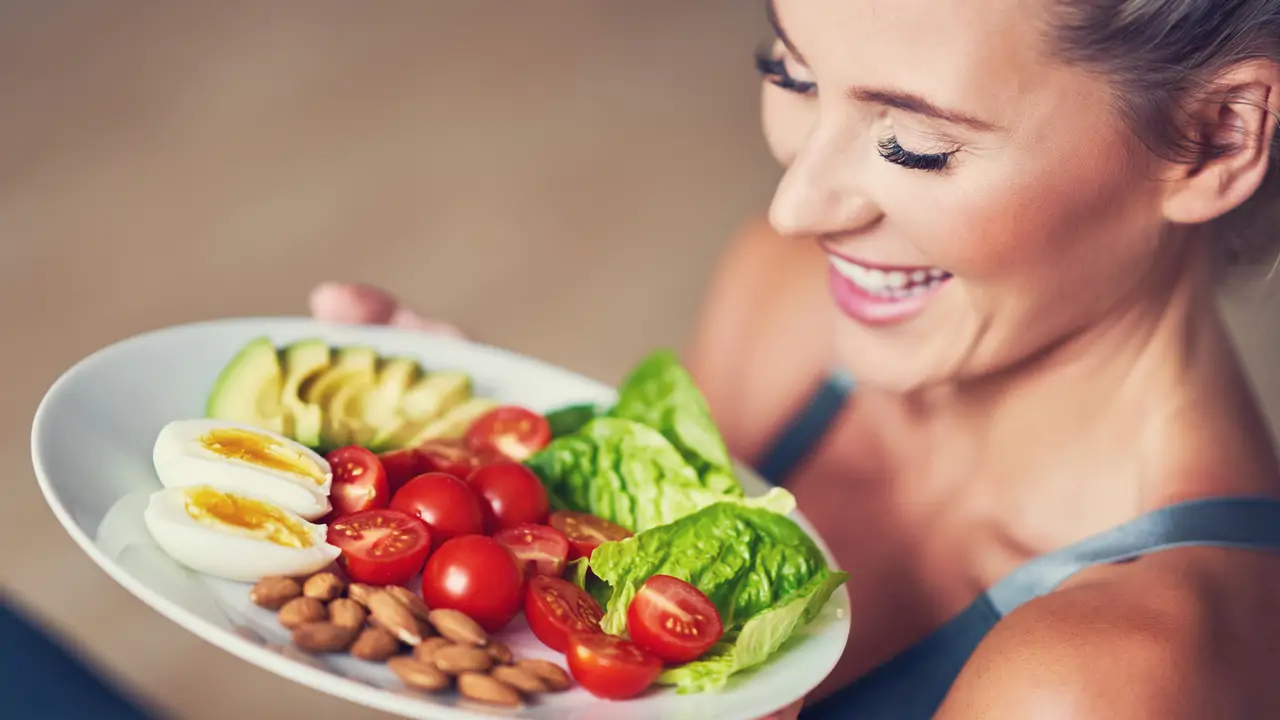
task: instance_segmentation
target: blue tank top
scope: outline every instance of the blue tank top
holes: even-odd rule
[[[1189,545],[1280,550],[1280,500],[1258,497],[1221,497],[1179,503],[1150,512],[1120,526],[1026,562],[974,600],[972,604],[916,644],[831,695],[804,708],[800,720],[828,720],[851,718],[858,720],[927,720],[935,714],[959,673],[980,642],[1002,617],[1023,603],[1050,592],[1080,570],[1090,566],[1118,562],[1160,550]],[[822,438],[856,386],[850,377],[838,371],[825,381],[756,463],[758,472],[773,484],[782,484]]]

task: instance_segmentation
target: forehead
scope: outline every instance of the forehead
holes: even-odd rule
[[[940,105],[960,108],[998,123],[1013,122],[1023,106],[1047,95],[1079,94],[1084,75],[1059,63],[1048,50],[1052,0],[773,0],[777,20],[823,85],[889,87],[919,94]]]

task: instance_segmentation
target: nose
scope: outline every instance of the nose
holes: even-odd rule
[[[825,136],[820,128],[815,130],[787,169],[775,193],[769,212],[770,223],[780,235],[806,237],[856,232],[874,224],[883,216],[878,206],[859,190],[857,162],[852,159],[853,152],[838,138]]]

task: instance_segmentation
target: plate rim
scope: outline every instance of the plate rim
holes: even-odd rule
[[[292,659],[219,626],[163,596],[133,578],[104,553],[71,514],[54,487],[40,452],[41,440],[52,433],[48,428],[50,407],[73,377],[101,359],[147,339],[181,331],[197,331],[202,328],[276,324],[315,327],[319,333],[336,330],[428,336],[431,342],[467,346],[576,377],[604,395],[616,397],[616,388],[581,372],[530,355],[480,341],[432,335],[415,330],[385,326],[325,322],[303,315],[269,315],[219,318],[172,324],[137,332],[96,349],[65,368],[43,394],[32,419],[30,441],[32,466],[42,497],[64,530],[101,571],[139,600],[171,622],[209,644],[257,667],[326,695],[337,697],[357,705],[377,709],[396,717],[412,717],[396,699],[400,697],[394,690],[377,686]],[[430,704],[433,716],[446,720],[472,720],[483,717],[502,717],[501,711],[487,715],[448,705]],[[842,571],[825,541],[816,531],[808,533],[824,554],[832,571]],[[846,607],[852,607],[847,582],[837,589]],[[830,675],[839,657],[808,690],[806,694]],[[734,466],[755,474],[755,470],[733,457]],[[849,625],[851,612],[834,623]],[[841,656],[847,644],[847,631],[841,639]],[[807,526],[812,527],[803,513],[795,509]],[[782,706],[765,711],[763,715],[781,710]]]

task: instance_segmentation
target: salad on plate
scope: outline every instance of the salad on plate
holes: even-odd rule
[[[785,644],[817,616],[848,575],[829,566],[820,546],[789,516],[796,502],[784,488],[748,497],[700,390],[672,352],[655,351],[633,368],[608,406],[572,405],[546,413],[480,396],[465,370],[427,369],[414,359],[314,339],[278,347],[264,336],[243,345],[214,382],[203,417],[172,420],[156,436],[152,458],[161,486],[145,504],[144,524],[157,545],[178,563],[209,576],[242,583],[251,602],[275,614],[299,651],[312,655],[339,653],[386,666],[411,692],[453,691],[468,699],[497,706],[517,706],[576,685],[604,700],[623,701],[665,686],[680,694],[720,692],[739,675],[785,654]],[[536,639],[564,662],[515,656],[508,641],[521,616]]]

